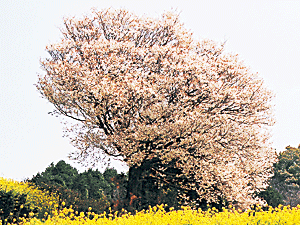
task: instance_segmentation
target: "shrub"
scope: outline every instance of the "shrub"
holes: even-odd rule
[[[2,221],[2,225],[9,223],[16,222],[20,222],[19,218],[28,217],[30,210],[27,204],[26,205],[27,194],[19,194],[15,192],[12,190],[10,191],[0,190],[0,220]]]
[[[22,204],[28,212],[33,212],[38,218],[42,218],[45,213],[51,214],[57,205],[58,206],[59,199],[57,195],[53,193],[45,192],[38,189],[35,185],[23,182],[20,182],[9,179],[7,179],[0,177],[0,181],[1,201],[6,201],[11,203],[9,204],[2,204],[4,205],[2,209],[3,213],[9,211],[14,210],[18,211],[18,207],[21,207]],[[17,208],[11,208],[13,204]]]

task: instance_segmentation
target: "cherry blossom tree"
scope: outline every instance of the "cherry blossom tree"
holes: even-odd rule
[[[62,31],[63,38],[57,43],[48,45],[46,49],[50,56],[40,62],[45,73],[40,75],[36,86],[42,95],[56,107],[52,113],[73,119],[74,124],[66,129],[69,134],[73,144],[78,150],[71,157],[82,162],[105,160],[104,156],[120,158],[129,166],[129,178],[128,197],[133,196],[138,199],[139,190],[145,181],[145,177],[152,177],[157,188],[169,186],[177,189],[182,202],[204,200],[208,203],[214,203],[224,199],[242,208],[261,201],[253,197],[255,192],[266,188],[268,179],[272,174],[272,165],[277,160],[275,150],[270,147],[270,129],[274,122],[272,111],[272,92],[265,87],[262,79],[242,62],[237,55],[225,52],[224,45],[210,40],[196,40],[190,31],[186,30],[180,21],[178,14],[171,12],[164,13],[160,18],[152,18],[145,16],[138,16],[125,10],[93,10],[92,15],[76,18],[65,19]]]

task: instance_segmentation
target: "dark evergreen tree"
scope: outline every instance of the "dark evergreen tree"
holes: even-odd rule
[[[58,193],[60,197],[60,203],[64,202],[67,207],[71,205],[80,211],[88,211],[88,207],[92,207],[94,212],[101,213],[110,206],[111,206],[115,209],[121,210],[124,206],[123,202],[127,192],[126,188],[127,186],[127,175],[123,173],[118,174],[117,170],[107,167],[103,174],[97,169],[95,170],[89,169],[85,172],[79,173],[77,169],[66,163],[65,161],[61,160],[56,164],[52,163],[46,168],[44,172],[39,173],[26,181],[37,185],[39,189],[48,191],[52,193]]]
[[[74,179],[74,183],[72,187],[73,190],[77,190],[79,192],[87,199],[91,198],[94,199],[98,199],[103,198],[105,190],[110,188],[111,184],[110,184],[105,180],[103,174],[99,171],[90,169],[80,174]]]
[[[281,152],[278,157],[279,161],[274,166],[274,175],[270,181],[271,186],[282,195],[283,199],[285,205],[295,206],[300,204],[300,145],[296,148],[290,146],[287,146],[285,151]]]
[[[106,169],[103,174],[104,178],[109,185],[105,188],[104,193],[112,202],[114,204],[118,204],[123,201],[126,195],[127,191],[127,183],[128,178],[127,174],[124,173],[118,174],[117,170],[113,168],[106,168]]]
[[[262,198],[266,201],[269,206],[276,207],[280,204],[284,204],[283,198],[281,194],[274,188],[271,186],[269,186],[266,190],[261,192],[257,194],[257,196]]]
[[[27,180],[38,185],[42,183],[45,183],[49,185],[59,185],[65,188],[67,188],[71,189],[73,185],[74,180],[78,175],[78,170],[65,162],[64,160],[60,160],[55,166],[53,162],[47,167],[45,171],[34,176],[33,175],[33,179]]]

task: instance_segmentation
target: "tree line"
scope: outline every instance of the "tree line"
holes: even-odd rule
[[[171,207],[179,209],[181,204],[177,198],[177,189],[155,189],[152,180],[144,179],[139,187],[139,196],[145,196],[137,201],[137,195],[131,198],[129,204],[126,204],[126,198],[128,190],[128,173],[118,173],[114,168],[108,168],[102,173],[98,170],[89,169],[81,173],[75,168],[62,160],[55,164],[51,163],[44,172],[34,175],[32,178],[25,181],[35,184],[38,188],[59,194],[61,203],[64,202],[67,207],[71,206],[76,210],[86,212],[90,206],[93,212],[97,213],[101,213],[110,209],[114,211],[120,211],[124,208],[129,211],[134,212],[159,204],[168,204],[167,209]],[[273,165],[274,174],[268,181],[269,186],[266,190],[256,193],[256,197],[263,198],[271,206],[276,207],[280,204],[294,206],[300,203],[300,146],[296,148],[288,146],[285,151],[278,154],[279,161]],[[221,210],[222,204],[214,204],[209,207],[215,206]],[[199,206],[203,209],[207,209],[207,204],[203,204]]]

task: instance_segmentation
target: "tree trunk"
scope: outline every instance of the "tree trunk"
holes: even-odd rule
[[[127,188],[126,203],[125,203],[127,210],[132,211],[146,209],[153,202],[148,200],[147,193],[149,196],[149,191],[153,197],[154,199],[158,189],[157,186],[154,180],[149,176],[152,171],[151,170],[151,166],[153,166],[153,160],[146,160],[139,166],[134,166],[130,167]]]

